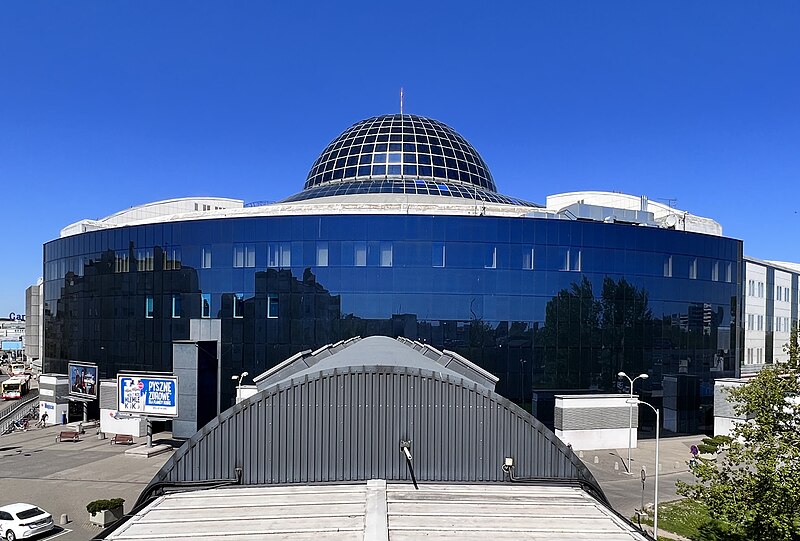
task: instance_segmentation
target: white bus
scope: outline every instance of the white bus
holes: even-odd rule
[[[30,383],[28,378],[24,376],[19,377],[12,377],[0,383],[0,391],[3,400],[15,399],[19,399],[28,393]]]

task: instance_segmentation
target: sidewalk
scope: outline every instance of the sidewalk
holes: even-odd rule
[[[80,437],[82,441],[57,443],[55,439],[62,426],[52,426],[45,428],[32,428],[25,432],[17,432],[0,437],[0,476],[3,480],[3,490],[0,496],[0,505],[16,502],[25,502],[40,506],[52,515],[57,526],[62,514],[68,514],[70,522],[62,527],[68,531],[58,537],[59,541],[86,540],[97,534],[101,529],[89,523],[86,506],[91,500],[121,497],[125,499],[124,508],[126,512],[131,509],[141,491],[165,462],[172,456],[172,451],[148,459],[125,456],[125,450],[131,446],[110,444],[110,439],[99,440],[93,429]],[[169,433],[154,434],[154,443],[171,442]],[[145,444],[145,438],[136,438],[136,445]]]

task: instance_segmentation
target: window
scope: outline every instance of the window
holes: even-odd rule
[[[757,362],[758,364],[762,363],[762,353],[763,349],[761,348],[757,348]]]
[[[752,364],[753,362],[753,348],[747,348],[747,351],[746,364]]]
[[[775,320],[775,328],[776,332],[781,332],[782,330],[782,318],[776,315]]]
[[[669,256],[665,256],[663,266],[663,273],[664,277],[672,277],[672,257],[671,255]]]
[[[496,268],[496,262],[497,250],[496,246],[486,246],[485,259],[484,267],[493,269]]]
[[[154,318],[154,303],[153,296],[149,295],[146,297],[145,318]]]
[[[697,260],[698,259],[694,258],[690,260],[689,265],[688,273],[690,279],[697,279]]]
[[[354,242],[354,262],[355,266],[366,266],[367,262],[367,251],[366,242]]]
[[[747,330],[754,330],[754,326],[755,316],[752,314],[748,314],[747,317]]]
[[[289,243],[271,243],[268,247],[268,266],[274,268],[286,268],[291,266],[291,248]]]
[[[277,294],[268,294],[267,311],[267,318],[273,319],[279,317],[279,298]]]
[[[380,267],[393,267],[393,247],[392,243],[388,242],[380,242]]]
[[[764,318],[763,315],[758,315],[757,320],[757,330],[762,331],[763,329]]]
[[[118,273],[129,272],[129,258],[128,251],[117,251],[115,254],[115,265],[114,272]]]
[[[530,247],[523,248],[522,261],[522,270],[534,270],[534,248]]]
[[[201,294],[201,318],[211,318],[211,294]]]
[[[243,306],[244,300],[242,294],[234,294],[233,299],[233,318],[243,318]]]
[[[316,262],[317,266],[322,267],[327,267],[329,259],[329,253],[328,242],[318,242],[316,246]]]
[[[749,280],[748,283],[748,296],[755,296],[755,281],[753,280]]]
[[[250,268],[255,267],[255,244],[242,244],[238,243],[234,244],[233,259],[233,266],[237,268],[245,267]]]
[[[205,269],[212,268],[212,250],[210,246],[206,246],[202,248],[202,254],[201,267]]]
[[[181,301],[181,294],[172,294],[172,318],[180,318],[182,310]]]
[[[560,270],[573,271],[580,271],[582,266],[581,257],[581,250],[577,249],[567,249],[562,252],[563,261],[562,259],[562,265]]]
[[[181,248],[175,248],[165,247],[163,253],[163,270],[177,270],[181,268]]]
[[[444,243],[432,243],[432,267],[445,267],[445,263],[446,257],[445,247]]]
[[[758,297],[760,298],[764,298],[764,291],[765,293],[764,282],[759,281],[757,284],[757,289]]]
[[[711,280],[714,281],[719,281],[719,262],[715,260],[712,264],[711,273]]]
[[[137,271],[152,271],[154,268],[154,258],[152,249],[142,249],[137,251]]]
[[[725,281],[728,283],[732,282],[732,265],[729,261],[726,265],[726,270]]]

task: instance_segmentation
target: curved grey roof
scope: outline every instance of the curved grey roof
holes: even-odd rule
[[[588,486],[602,496],[602,491],[586,467],[550,430],[521,408],[486,387],[469,380],[419,368],[379,365],[332,368],[278,382],[219,415],[190,439],[167,461],[142,494],[146,495],[160,483],[178,483],[233,479],[239,474],[242,485],[361,481],[376,478],[405,481],[410,479],[399,442],[410,440],[416,477],[421,482],[471,482],[504,481],[502,466],[505,457],[514,457],[515,477],[573,481]]]

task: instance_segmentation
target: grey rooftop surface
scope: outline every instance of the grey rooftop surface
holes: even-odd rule
[[[434,540],[492,539],[497,540],[583,540],[614,541],[647,540],[643,535],[578,487],[529,485],[506,483],[476,484],[422,484],[418,491],[409,483],[388,483],[382,480],[370,480],[365,483],[221,488],[170,494],[158,498],[106,538],[119,541],[145,539],[166,541],[192,539],[260,540],[283,539],[291,541],[330,540],[408,541],[422,538]]]

